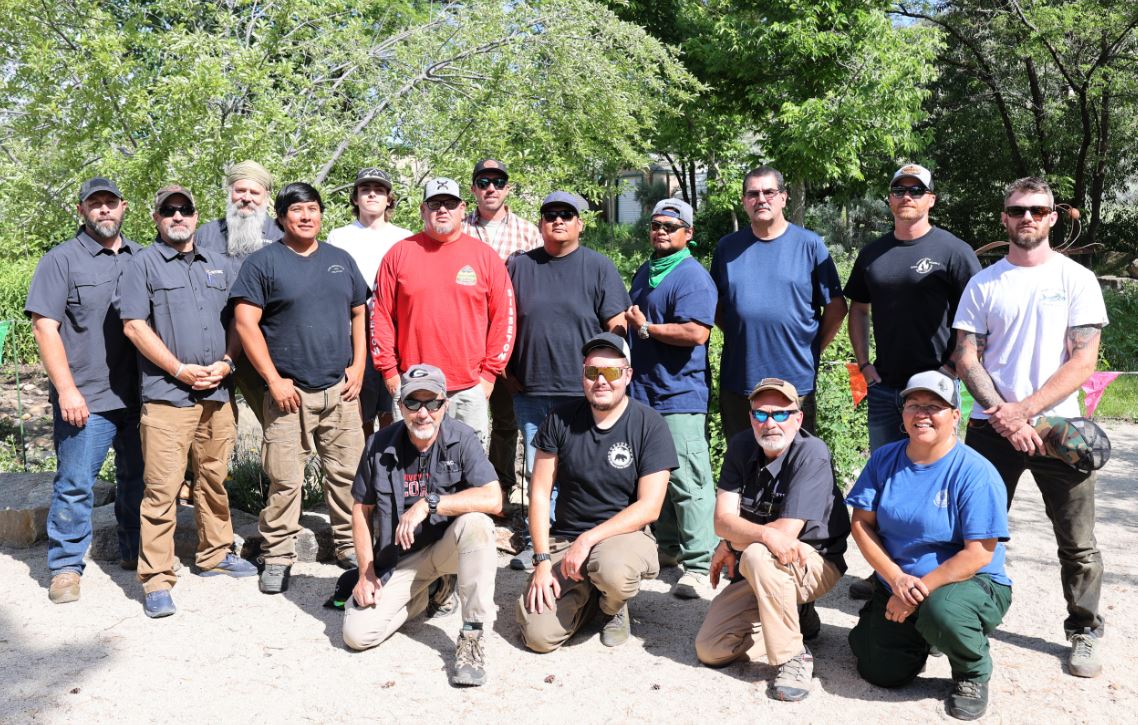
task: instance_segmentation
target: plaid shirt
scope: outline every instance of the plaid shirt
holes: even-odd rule
[[[542,245],[543,241],[536,226],[512,213],[507,206],[505,219],[492,234],[479,217],[477,208],[463,220],[463,232],[489,245],[499,256],[504,261],[514,253],[523,253]]]

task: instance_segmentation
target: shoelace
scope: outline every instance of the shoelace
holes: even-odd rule
[[[1093,648],[1092,637],[1084,634],[1077,634],[1072,637],[1072,643],[1073,649],[1072,658],[1086,658],[1091,656]]]
[[[460,636],[458,652],[456,658],[460,663],[464,663],[468,662],[479,665],[483,664],[484,656],[481,646],[480,638],[472,637]]]
[[[805,679],[807,672],[807,663],[812,661],[808,654],[803,654],[788,661],[782,665],[779,674],[784,675],[795,680]]]
[[[981,692],[980,682],[972,680],[960,680],[956,682],[956,692],[961,696],[974,699],[979,699]]]

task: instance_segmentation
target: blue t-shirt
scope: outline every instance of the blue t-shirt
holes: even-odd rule
[[[724,342],[719,384],[736,393],[746,396],[758,381],[766,377],[777,377],[791,382],[802,396],[813,391],[819,356],[818,330],[822,307],[843,295],[836,267],[821,237],[791,223],[783,234],[772,240],[759,240],[749,227],[723,237],[718,243],[710,271],[717,288]]]
[[[707,414],[710,377],[707,344],[690,347],[673,345],[654,339],[640,340],[636,330],[629,330],[633,372],[631,394],[633,398],[649,405],[662,414],[688,413]],[[696,259],[688,257],[671,270],[654,290],[649,287],[649,263],[643,264],[634,277],[630,289],[632,303],[639,306],[649,324],[696,322],[709,328],[713,326],[717,296],[715,286],[710,276]]]
[[[944,457],[929,466],[912,463],[906,453],[908,440],[885,445],[873,453],[845,502],[855,509],[876,512],[877,533],[887,553],[904,572],[913,576],[922,577],[962,550],[966,540],[996,539],[1001,542],[1009,539],[1006,489],[996,469],[978,453],[960,442]],[[978,572],[990,575],[993,581],[1010,586],[1011,582],[1005,571],[1006,550],[1003,543],[997,543],[992,560]]]

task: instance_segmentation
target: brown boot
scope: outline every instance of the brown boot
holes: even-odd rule
[[[54,603],[59,604],[77,601],[80,596],[80,575],[72,571],[65,571],[53,576],[49,590],[49,598]]]

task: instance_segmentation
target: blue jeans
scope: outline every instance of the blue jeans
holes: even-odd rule
[[[867,386],[867,395],[868,407],[867,416],[870,452],[872,452],[889,443],[908,438],[903,428],[901,411],[902,401],[900,394],[902,388],[890,387],[881,382]]]
[[[66,571],[83,573],[85,556],[92,538],[91,518],[94,500],[93,486],[108,451],[113,445],[116,458],[116,485],[115,508],[120,555],[123,560],[136,559],[139,551],[140,507],[143,494],[143,463],[140,439],[138,410],[124,409],[91,414],[85,426],[77,427],[65,422],[57,405],[54,409],[54,444],[57,461],[57,468],[47,523],[49,569],[52,575]]]
[[[518,427],[523,436],[525,457],[524,476],[527,484],[531,478],[536,452],[533,442],[539,427],[553,407],[574,399],[574,396],[549,396],[517,394],[513,398],[515,414]],[[550,522],[555,521],[555,509],[557,494],[556,482],[551,492],[550,509]],[[529,540],[527,516],[527,531],[523,537],[528,544]]]

